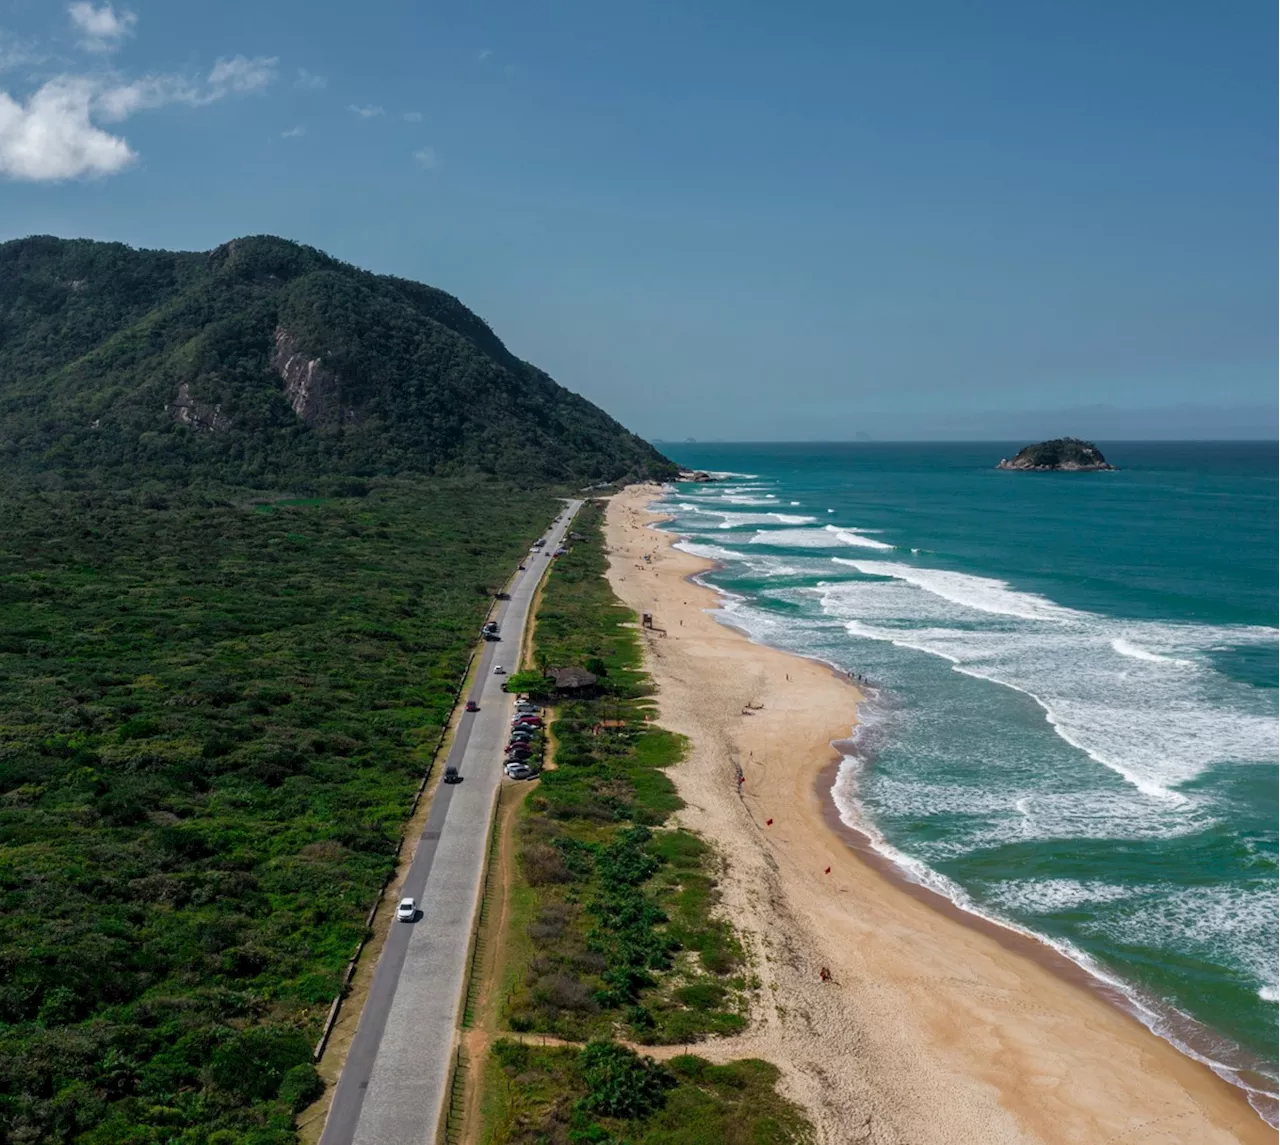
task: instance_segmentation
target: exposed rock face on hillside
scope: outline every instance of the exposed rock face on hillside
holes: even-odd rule
[[[118,244],[37,236],[0,244],[0,456],[8,466],[145,473],[176,480],[196,477],[264,485],[330,475],[484,474],[523,484],[671,480],[677,466],[594,405],[511,353],[488,325],[449,294],[421,283],[372,274],[304,246],[266,235],[237,239],[207,253],[137,250]]]
[[[280,376],[284,384],[284,396],[296,414],[310,425],[356,422],[356,410],[342,405],[340,382],[333,372],[324,368],[321,359],[303,352],[298,337],[279,326],[274,333],[274,348],[270,361],[271,366]]]
[[[1012,460],[1002,458],[996,468],[1009,470],[1032,471],[1070,471],[1075,472],[1112,470],[1116,467],[1107,463],[1100,450],[1093,443],[1067,437],[1043,442],[1027,446],[1018,452]]]

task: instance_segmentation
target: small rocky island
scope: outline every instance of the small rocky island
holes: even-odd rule
[[[1114,466],[1107,462],[1098,448],[1093,443],[1074,438],[1067,437],[1030,445],[1019,451],[1012,460],[1000,459],[997,469],[1029,471],[1069,471],[1073,472],[1115,470]]]
[[[681,470],[678,475],[677,480],[684,482],[706,483],[715,482],[717,479],[704,471],[697,470],[693,471],[685,470]]]

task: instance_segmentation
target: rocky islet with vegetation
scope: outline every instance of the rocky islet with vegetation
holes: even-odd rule
[[[1116,467],[1107,462],[1096,445],[1080,439],[1067,437],[1042,442],[1024,447],[1011,459],[1000,459],[997,469],[1020,471],[1058,471],[1079,472],[1112,470]]]

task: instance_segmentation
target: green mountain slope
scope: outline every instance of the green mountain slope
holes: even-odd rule
[[[595,406],[511,354],[487,325],[449,294],[422,284],[362,271],[310,248],[270,236],[237,239],[207,253],[132,250],[127,246],[40,236],[0,244],[0,462],[20,466],[144,472],[165,479],[207,476],[238,484],[276,483],[324,474],[482,473],[529,483],[672,476],[675,466]]]

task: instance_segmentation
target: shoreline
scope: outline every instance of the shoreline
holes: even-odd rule
[[[668,631],[646,641],[664,725],[691,737],[690,757],[671,773],[689,808],[680,816],[716,846],[726,859],[723,905],[739,927],[762,984],[751,1032],[732,1042],[733,1057],[754,1052],[780,1065],[789,1094],[808,1108],[824,1140],[840,1141],[860,1125],[911,1142],[1099,1141],[1118,1136],[1136,1142],[1274,1141],[1274,1135],[1237,1089],[1166,1042],[1082,982],[1088,972],[1043,943],[974,916],[902,875],[869,841],[857,848],[828,791],[841,758],[833,744],[850,736],[858,689],[826,664],[756,643],[708,614],[717,604],[714,589],[688,580],[715,565],[672,547],[679,536],[651,529],[663,516],[646,509],[661,487],[633,487],[614,497],[609,516],[610,580],[621,600],[638,611],[652,611]],[[1074,983],[1045,964],[1033,945],[1071,965],[1078,977]],[[735,764],[746,777],[743,791],[730,791]],[[818,969],[830,969],[834,983],[819,983]],[[1007,938],[1018,938],[1028,949],[1011,949]]]
[[[1280,1101],[1274,1092],[1275,1080],[1264,1072],[1266,1064],[1205,1024],[1176,1009],[1140,997],[1140,992],[1085,964],[1090,957],[1081,950],[1079,960],[1027,927],[961,905],[943,891],[912,877],[910,871],[883,850],[868,831],[845,820],[833,794],[841,764],[855,758],[852,738],[832,741],[833,759],[815,775],[814,785],[827,828],[849,846],[867,866],[923,904],[994,939],[1017,956],[1035,960],[1063,980],[1097,996],[1242,1095],[1258,1117],[1274,1131],[1280,1122]],[[722,617],[717,622],[757,646],[823,666],[839,681],[859,690],[859,701],[866,698],[845,671],[820,658],[758,642],[749,631]],[[707,567],[689,574],[685,580],[726,600],[738,597],[703,580],[703,574],[724,567],[718,560],[697,556]],[[1233,1066],[1212,1056],[1225,1044],[1241,1061]],[[648,509],[655,517],[651,524],[655,529],[671,517]],[[1169,1032],[1162,1034],[1155,1024],[1165,1024]],[[680,534],[669,533],[674,546]],[[849,752],[839,745],[849,743]]]

